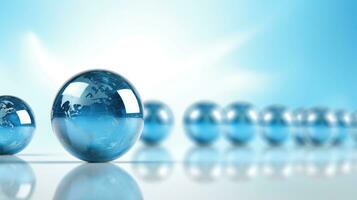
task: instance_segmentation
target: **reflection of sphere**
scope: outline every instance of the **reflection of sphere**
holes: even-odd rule
[[[184,120],[185,130],[187,134],[192,140],[198,144],[205,145],[210,144],[214,142],[219,138],[221,131],[222,120],[223,120],[222,116],[222,112],[218,105],[214,103],[210,102],[200,102],[195,104],[188,108],[188,109],[185,113]]]
[[[141,140],[148,144],[156,144],[164,140],[169,134],[173,125],[174,120],[172,111],[171,111],[169,107],[163,103],[156,101],[149,101],[144,103],[144,120],[145,122],[143,132],[141,136]]]
[[[73,170],[63,178],[56,190],[54,198],[56,200],[79,199],[103,199],[107,200],[128,199],[138,200],[143,198],[139,187],[133,178],[128,174],[115,165],[106,163],[100,163],[98,164],[84,164],[78,167]]]
[[[351,114],[348,112],[343,110],[339,110],[335,112],[337,123],[337,129],[335,133],[333,138],[332,143],[336,145],[339,145],[345,142],[348,136],[349,131],[351,127],[352,121]]]
[[[278,179],[291,177],[290,176],[294,173],[294,168],[292,164],[291,155],[291,154],[288,149],[280,148],[271,148],[267,149],[263,156],[262,171],[263,175],[273,178],[278,178]]]
[[[188,153],[186,154],[185,159],[184,166],[186,174],[192,179],[196,181],[203,182],[208,182],[216,180],[221,174],[220,159],[220,155],[216,148],[210,147],[195,147],[191,149],[190,149]]]
[[[332,112],[326,108],[320,107],[316,108],[314,108],[310,110],[309,110],[307,118],[307,130],[308,136],[313,145],[322,145],[328,143],[332,138],[335,133],[336,124],[337,122],[336,115]]]
[[[95,162],[109,161],[115,159],[123,154],[130,149],[139,137],[143,126],[143,110],[140,98],[136,90],[126,79],[119,75],[111,72],[100,70],[94,70],[79,74],[67,82],[59,92],[55,100],[52,111],[52,127],[62,144],[70,153],[79,158],[86,161]]]
[[[233,103],[226,108],[225,113],[225,130],[227,138],[234,144],[242,145],[247,143],[251,141],[254,137],[257,132],[258,114],[257,112],[251,104],[243,103]]]
[[[231,149],[226,153],[225,158],[225,172],[227,176],[234,180],[245,180],[250,179],[256,177],[258,172],[257,157],[256,153],[252,150],[247,148],[238,148],[236,147]]]
[[[305,170],[307,175],[310,176],[323,178],[326,177],[330,177],[335,176],[337,172],[337,168],[331,149],[319,148],[317,149],[310,149],[306,157],[306,166]]]
[[[32,110],[24,101],[16,97],[8,96],[0,96],[0,155],[13,154],[17,153],[24,149],[30,142],[32,138],[35,127],[35,122]]]
[[[133,159],[135,163],[133,166],[134,170],[138,176],[147,181],[160,181],[168,178],[171,174],[173,170],[172,158],[168,151],[164,148],[160,147],[154,147],[148,146],[150,147],[144,147],[139,149],[134,155]]]
[[[268,107],[262,111],[261,116],[261,125],[263,129],[263,134],[267,141],[272,145],[280,145],[284,143],[288,138],[290,133],[290,127],[292,123],[292,116],[290,112],[284,107],[283,106],[275,105],[276,106],[272,106]]]
[[[0,159],[0,199],[5,200],[9,199],[14,200],[21,200],[30,199],[32,195],[35,188],[36,182],[36,178],[31,166],[24,161],[16,157],[10,156],[2,156]]]
[[[295,141],[298,145],[304,145],[308,143],[308,139],[306,131],[307,115],[308,111],[305,109],[297,109],[292,113],[293,119],[293,133]]]

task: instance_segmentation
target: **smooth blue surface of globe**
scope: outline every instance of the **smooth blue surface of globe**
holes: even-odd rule
[[[90,162],[102,162],[114,160],[122,155],[130,149],[140,136],[144,124],[143,115],[143,107],[138,93],[131,83],[121,76],[112,72],[101,70],[94,70],[82,73],[69,80],[61,89],[56,97],[52,111],[52,125],[53,129],[63,146],[73,155],[80,159]]]
[[[22,100],[16,97],[10,96],[0,96],[0,155],[8,155],[15,154],[19,152],[25,148],[30,142],[33,136],[34,131],[36,126],[34,116],[32,111],[28,104],[27,104]]]

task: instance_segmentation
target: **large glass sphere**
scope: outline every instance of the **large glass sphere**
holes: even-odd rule
[[[329,109],[322,107],[317,107],[309,110],[307,118],[307,131],[309,139],[313,145],[323,145],[328,143],[331,142],[336,132],[337,120],[335,113],[331,112]]]
[[[267,108],[263,110],[261,114],[260,121],[263,131],[263,135],[266,140],[267,140],[269,144],[276,146],[277,145],[282,145],[289,137],[291,131],[292,119],[292,114],[283,106],[278,105],[274,105],[274,106],[267,107]]]
[[[24,149],[30,142],[33,136],[35,128],[35,121],[33,113],[29,105],[22,100],[16,97],[10,96],[0,96],[0,155],[4,155],[13,154],[17,153]]]
[[[200,145],[207,145],[211,144],[216,141],[219,137],[221,133],[223,119],[222,112],[218,105],[212,102],[199,102],[194,104],[185,111],[184,118],[184,123],[186,134],[196,143]]]
[[[55,99],[52,111],[52,125],[53,129],[63,146],[73,155],[80,159],[91,162],[102,162],[114,160],[123,154],[131,148],[140,136],[144,122],[142,104],[138,93],[131,83],[121,76],[112,72],[101,70],[94,70],[79,74],[67,82],[61,89]]]
[[[0,156],[0,200],[24,200],[31,199],[35,189],[36,183],[36,179],[35,174],[30,165],[26,162],[21,159],[14,156]]]
[[[60,200],[87,199],[116,200],[120,199],[135,200],[142,200],[143,197],[139,187],[135,180],[127,173],[125,171],[114,165],[109,163],[87,163],[75,168],[64,177],[57,188],[53,200]]]
[[[300,108],[295,110],[294,110],[292,114],[293,118],[293,131],[292,129],[294,139],[297,144],[299,145],[303,145],[307,144],[309,139],[308,138],[306,130],[307,117],[308,111],[307,109]]]
[[[344,110],[339,110],[335,112],[337,123],[337,129],[333,137],[332,143],[335,145],[339,145],[345,142],[349,135],[349,131],[351,130],[352,120],[352,118],[351,113],[348,112]]]
[[[144,103],[144,120],[145,122],[143,132],[141,136],[141,140],[147,144],[151,144],[153,145],[157,144],[161,142],[168,137],[169,134],[172,128],[174,121],[173,113],[169,107],[163,103],[158,101],[148,101]]]
[[[228,139],[230,141],[234,144],[243,145],[249,142],[253,139],[255,135],[258,131],[258,113],[254,107],[250,104],[246,103],[241,103],[237,102],[230,105],[225,109],[225,115],[224,122],[225,132]]]

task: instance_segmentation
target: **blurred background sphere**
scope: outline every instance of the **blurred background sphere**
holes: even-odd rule
[[[308,111],[307,122],[307,128],[309,140],[313,145],[315,145],[319,146],[328,144],[333,141],[334,136],[336,133],[337,119],[335,113],[329,110],[328,108],[324,107],[317,107],[313,108]]]
[[[52,110],[52,127],[58,138],[64,147],[73,155],[80,159],[91,162],[101,162],[114,160],[129,150],[134,144],[140,136],[144,122],[143,117],[143,109],[140,97],[134,86],[123,77],[115,73],[103,70],[92,70],[77,75],[65,83],[57,95]]]
[[[165,104],[161,102],[157,101],[146,101],[144,104],[144,128],[141,137],[141,139],[144,143],[152,145],[158,144],[168,137],[172,129],[174,122],[174,117],[173,113],[169,107]]]
[[[21,159],[14,156],[0,156],[0,200],[24,200],[31,199],[35,189],[36,185],[36,179],[35,174],[33,170],[30,165]]]
[[[350,133],[352,124],[352,117],[350,112],[343,110],[338,110],[335,112],[337,123],[337,128],[336,132],[333,137],[332,142],[333,145],[341,145],[345,143]]]
[[[244,145],[251,141],[258,132],[258,119],[259,115],[255,108],[251,104],[247,103],[239,102],[229,104],[225,110],[224,121],[224,131],[228,140],[232,143],[238,145]]]
[[[206,101],[204,102],[199,102],[194,104],[187,109],[184,115],[184,126],[186,133],[192,141],[200,145],[208,145],[213,143],[217,141],[222,131],[223,114],[221,108],[215,103]]]
[[[288,139],[291,132],[292,119],[292,115],[287,109],[287,108],[281,105],[273,105],[266,108],[261,112],[260,119],[260,124],[262,128],[263,133],[263,136],[269,144],[275,146],[282,145]]]
[[[296,144],[301,145],[305,145],[308,143],[308,139],[306,129],[307,118],[308,110],[303,108],[298,108],[300,109],[297,109],[292,112],[293,120],[293,124],[292,129],[293,137],[295,141]]]
[[[33,136],[34,131],[36,126],[34,116],[32,111],[29,105],[22,100],[16,97],[10,96],[0,96],[0,155],[16,154],[25,148],[30,142]]]
[[[139,186],[131,176],[115,165],[107,163],[102,163],[90,164],[86,163],[79,166],[68,173],[61,181],[55,192],[54,199],[55,200],[89,199],[95,199],[116,200],[120,199],[139,200],[143,199]]]

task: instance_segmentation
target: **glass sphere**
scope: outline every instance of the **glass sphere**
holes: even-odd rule
[[[112,72],[101,70],[94,70],[82,73],[69,80],[60,90],[54,102],[52,110],[52,126],[54,131],[62,144],[71,154],[80,159],[90,162],[102,162],[114,160],[129,150],[134,144],[140,136],[144,122],[142,104],[138,93],[131,83],[121,76]]]
[[[144,143],[153,145],[157,144],[161,142],[168,137],[173,125],[174,121],[173,113],[168,106],[161,102],[155,101],[148,101],[144,103],[144,128],[141,137],[141,139]]]
[[[35,189],[36,183],[36,178],[34,172],[29,164],[21,159],[14,156],[0,156],[0,177],[1,175],[0,184],[0,200],[20,200],[31,199]]]
[[[208,145],[218,140],[221,132],[223,119],[222,112],[218,105],[212,102],[199,102],[194,104],[185,111],[184,118],[184,127],[187,135],[195,142],[200,145]]]
[[[263,134],[264,138],[268,141],[268,143],[275,146],[280,145],[282,145],[289,137],[291,129],[292,121],[292,114],[283,106],[277,105],[273,105],[275,106],[270,106],[263,110],[261,114],[260,121],[263,130]]]
[[[101,163],[89,164],[87,163],[75,168],[64,177],[57,188],[53,199],[56,200],[88,199],[119,200],[117,199],[139,200],[143,199],[142,194],[138,185],[134,179],[128,174],[125,171],[114,165],[109,163]]]
[[[228,139],[230,141],[234,144],[243,145],[249,142],[253,139],[255,135],[258,131],[258,113],[254,107],[250,104],[246,103],[237,103],[230,104],[225,110],[225,115],[224,122],[225,132]]]
[[[294,139],[295,139],[296,144],[301,145],[305,145],[308,143],[308,139],[306,131],[306,126],[308,109],[299,108],[292,113],[293,119],[293,131],[292,129]]]
[[[323,107],[317,107],[309,110],[307,118],[307,128],[309,140],[313,145],[317,145],[318,146],[326,144],[330,142],[335,134],[336,133],[337,119],[336,115],[328,109]]]
[[[22,100],[16,97],[10,96],[0,96],[0,155],[8,155],[15,154],[19,152],[25,148],[30,142],[33,136],[35,128],[35,121],[33,113],[29,105]]]
[[[344,110],[339,110],[335,112],[337,123],[337,129],[333,137],[332,142],[334,145],[338,145],[342,144],[347,140],[352,123],[352,118],[351,113],[348,112]]]

